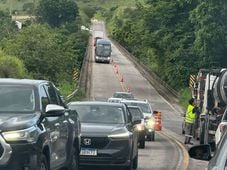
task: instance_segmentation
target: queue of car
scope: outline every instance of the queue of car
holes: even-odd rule
[[[137,169],[138,163],[138,140],[140,149],[145,147],[145,136],[148,136],[145,129],[146,122],[144,118],[147,114],[152,115],[150,106],[145,109],[141,106],[145,101],[140,101],[135,99],[132,94],[127,94],[132,98],[127,101],[137,101],[137,105],[125,102],[100,102],[96,101],[72,102],[66,104],[59,91],[52,82],[44,80],[14,79],[0,79],[0,147],[0,170],[55,170],[59,169],[78,170],[80,165],[90,165],[113,166],[122,167],[127,170]]]

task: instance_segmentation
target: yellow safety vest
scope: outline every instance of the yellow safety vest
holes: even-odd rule
[[[189,104],[187,109],[185,122],[188,123],[193,124],[195,121],[196,114],[192,112],[194,108],[194,106],[190,105]]]

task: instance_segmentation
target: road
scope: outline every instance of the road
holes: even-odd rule
[[[152,106],[153,110],[159,110],[162,114],[163,132],[156,132],[156,140],[153,142],[146,142],[146,146],[145,149],[139,149],[139,165],[138,170],[148,170],[153,169],[157,170],[176,169],[184,169],[188,165],[182,166],[182,164],[188,164],[189,162],[187,155],[183,151],[181,141],[182,143],[184,138],[181,134],[181,126],[182,118],[180,114],[182,112],[178,107],[177,110],[171,105],[161,96],[157,92],[136,68],[114,45],[112,47],[112,55],[113,61],[111,64],[95,63],[92,56],[91,66],[92,68],[91,84],[90,99],[93,100],[106,101],[116,91],[123,91],[130,90],[137,98],[142,99],[148,99]],[[97,22],[93,24],[93,30],[105,31],[103,23]],[[180,142],[175,142],[175,138]],[[94,167],[90,168],[94,170]]]

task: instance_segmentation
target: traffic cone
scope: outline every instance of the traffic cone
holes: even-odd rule
[[[115,71],[116,74],[120,73],[118,72],[118,68],[116,68]]]
[[[155,116],[154,114],[155,118],[155,130],[157,131],[161,131],[162,129],[161,115],[161,112],[155,112]]]
[[[124,79],[122,75],[120,82],[124,82]]]

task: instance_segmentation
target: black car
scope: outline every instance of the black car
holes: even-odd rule
[[[207,169],[210,170],[226,170],[227,168],[227,129],[223,134],[219,143],[214,154],[214,156],[212,156],[212,147],[208,144],[206,144],[194,146],[193,147],[189,149],[189,154],[191,158],[202,160],[210,160]]]
[[[145,125],[145,121],[143,113],[140,108],[141,107],[135,106],[127,106],[130,112],[133,116],[135,116],[139,115],[138,119],[141,119],[141,123],[136,125],[136,130],[138,131],[139,135],[138,144],[139,142],[139,148],[145,148],[146,132]]]
[[[123,167],[128,170],[136,169],[138,162],[138,134],[135,130],[135,125],[140,123],[142,119],[137,119],[131,116],[125,104],[119,103],[89,101],[87,102],[73,102],[69,103],[69,108],[77,111],[81,121],[81,144],[80,161],[80,165],[89,165],[112,166],[116,166]]]
[[[80,145],[80,123],[78,117],[70,112],[62,101],[60,96],[55,87],[51,82],[43,80],[11,79],[0,79],[0,170],[53,170],[63,168],[74,170],[78,169]]]

